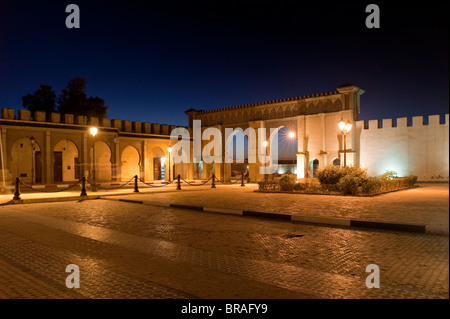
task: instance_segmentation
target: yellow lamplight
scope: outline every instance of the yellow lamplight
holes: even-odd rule
[[[289,135],[290,138],[294,138],[295,137],[295,133],[294,132],[290,132]]]
[[[172,148],[170,146],[168,149],[169,154],[172,150]]]
[[[345,128],[346,132],[350,132],[352,125],[350,123],[346,123],[345,126]]]
[[[90,133],[93,137],[94,136],[98,133],[98,129],[95,127],[91,127],[90,129]]]
[[[339,128],[342,132],[345,128],[346,124],[342,119],[339,123]]]

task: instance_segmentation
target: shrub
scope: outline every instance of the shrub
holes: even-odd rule
[[[270,180],[266,180],[258,182],[259,188],[259,190],[278,190],[280,185],[279,185],[278,181]]]
[[[385,173],[379,176],[379,179],[382,180],[391,180],[398,177],[397,174],[397,172],[393,171],[386,171]]]
[[[341,168],[344,170],[344,176],[348,176],[356,178],[358,182],[359,187],[360,186],[364,183],[368,181],[369,177],[366,171],[366,169],[358,168],[351,166],[346,166],[345,168]]]
[[[361,190],[363,194],[372,195],[372,194],[376,194],[380,192],[382,188],[382,181],[378,178],[374,177],[370,177],[365,183],[363,183]]]
[[[412,187],[417,181],[418,177],[413,175],[411,175],[404,178],[405,182],[408,187]]]
[[[336,167],[331,165],[324,168],[325,169],[320,169],[316,171],[316,175],[318,179],[322,185],[333,185],[338,184],[339,180],[344,176],[345,172],[342,168]]]
[[[295,175],[286,175],[279,180],[280,190],[283,191],[293,191],[296,183],[296,179]]]
[[[359,178],[351,175],[346,175],[340,179],[339,184],[338,182],[339,190],[344,194],[350,194],[354,195],[357,193],[358,189],[359,182]]]

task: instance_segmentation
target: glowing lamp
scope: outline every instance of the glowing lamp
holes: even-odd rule
[[[95,127],[91,127],[90,130],[90,134],[95,137],[95,136],[98,132],[98,129]]]

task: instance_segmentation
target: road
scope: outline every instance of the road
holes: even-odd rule
[[[236,298],[448,298],[448,237],[403,232],[350,229],[307,225],[297,223],[209,213],[104,200],[0,206],[0,298]],[[367,288],[365,282],[368,275],[365,271],[368,264],[377,264],[380,269],[380,288]],[[80,288],[66,288],[66,266],[70,264],[78,265],[80,272]]]

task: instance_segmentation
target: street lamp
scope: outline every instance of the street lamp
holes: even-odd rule
[[[263,141],[262,146],[263,144],[264,150],[264,166],[266,166],[266,156],[267,150],[266,150],[268,143],[267,141]],[[266,180],[267,176],[266,172],[265,171],[264,174],[265,172],[264,177]]]
[[[95,161],[95,137],[98,132],[98,129],[95,127],[91,127],[90,129],[90,133],[93,137],[93,184],[92,191],[97,191],[96,184],[96,178]]]
[[[169,182],[171,182],[171,166],[170,168],[171,164],[171,154],[172,148],[170,147],[168,148],[169,156]]]
[[[348,122],[344,122],[344,121],[342,118],[341,121],[339,123],[339,128],[341,131],[343,136],[344,142],[344,163],[343,167],[346,167],[346,137],[349,133],[351,129],[352,125]]]
[[[296,153],[295,148],[295,143],[294,139],[296,135],[294,132],[290,132],[288,135],[290,139],[291,138],[293,141],[294,152],[293,167],[293,175],[295,172],[294,173],[295,166]]]
[[[34,137],[32,136],[30,137],[31,147],[31,170],[32,174],[31,179],[31,185],[33,185],[34,179],[34,145],[36,141]]]

